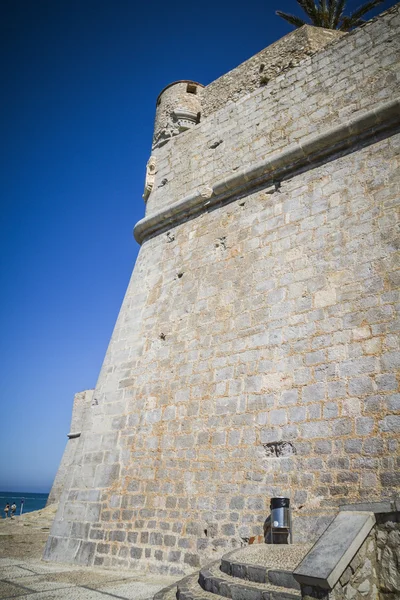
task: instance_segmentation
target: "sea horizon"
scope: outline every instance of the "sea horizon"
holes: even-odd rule
[[[17,506],[16,515],[21,515],[21,504],[22,506],[22,514],[39,510],[45,507],[49,493],[31,492],[1,491],[0,492],[0,517],[5,518],[4,508],[7,503],[11,505],[14,501]]]

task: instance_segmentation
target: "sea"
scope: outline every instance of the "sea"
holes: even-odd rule
[[[48,496],[46,493],[14,492],[4,492],[0,491],[0,519],[5,517],[4,508],[7,502],[11,505],[14,501],[17,506],[16,515],[21,515],[21,503],[23,504],[22,513],[30,512],[39,510],[45,507]]]

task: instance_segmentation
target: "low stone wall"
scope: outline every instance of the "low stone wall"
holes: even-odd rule
[[[374,529],[369,535],[341,577],[334,590],[330,591],[310,586],[306,586],[302,587],[302,600],[379,600],[379,591],[378,572],[376,540],[376,530]]]
[[[379,567],[379,582],[380,600],[398,600],[400,597],[400,512],[383,515],[379,515],[377,521],[377,556]]]
[[[335,600],[372,600],[378,600],[379,596],[378,591],[378,570],[376,546],[376,532],[374,529],[368,537],[341,577],[333,592],[332,597]]]
[[[375,514],[376,524],[341,575],[332,590],[324,589],[323,583],[316,585],[311,581],[301,586],[303,600],[398,600],[400,596],[400,512],[396,511],[385,513]],[[323,572],[330,549],[326,548],[327,558],[322,551],[320,565],[317,558],[315,562],[316,571],[309,571],[318,578],[318,568]],[[324,536],[316,543],[321,545]],[[333,554],[336,549],[332,547]],[[353,510],[357,510],[356,505]]]

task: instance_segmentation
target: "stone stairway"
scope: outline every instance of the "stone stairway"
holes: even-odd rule
[[[235,550],[223,556],[221,560],[202,568],[198,573],[188,576],[173,586],[156,594],[153,600],[216,600],[224,598],[229,598],[233,600],[301,600],[300,586],[294,578],[292,572],[311,548],[311,544],[297,545],[277,545],[259,544]]]

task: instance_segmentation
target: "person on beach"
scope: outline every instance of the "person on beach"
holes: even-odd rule
[[[5,516],[6,519],[8,517],[8,513],[10,509],[10,506],[8,502],[5,506],[4,510]]]
[[[17,507],[14,501],[13,504],[11,506],[11,518],[13,518],[15,514]]]

